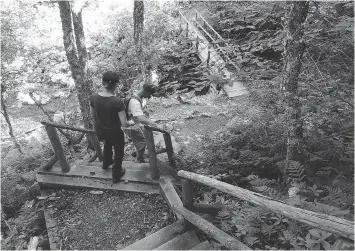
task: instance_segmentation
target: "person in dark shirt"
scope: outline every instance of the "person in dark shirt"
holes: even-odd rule
[[[98,93],[92,94],[90,102],[92,119],[93,117],[95,131],[100,141],[104,141],[103,158],[103,163],[102,168],[107,169],[113,163],[112,172],[113,183],[118,183],[126,171],[122,167],[124,151],[124,134],[121,128],[131,126],[127,120],[125,112],[125,107],[123,99],[117,97],[114,93],[119,81],[119,77],[115,72],[108,71],[103,74],[102,81],[104,88],[104,90]],[[115,156],[113,161],[113,154],[112,147],[114,148]]]

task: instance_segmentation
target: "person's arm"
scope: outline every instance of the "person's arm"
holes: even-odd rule
[[[118,113],[119,118],[121,122],[122,127],[128,127],[132,124],[128,123],[125,111],[124,109],[123,111],[119,112]]]
[[[95,111],[95,110],[91,105],[90,109],[92,121],[94,122],[94,126],[96,124]]]
[[[140,115],[135,117],[138,119],[140,123],[148,125],[154,127],[160,127],[157,124],[145,116],[144,115]]]

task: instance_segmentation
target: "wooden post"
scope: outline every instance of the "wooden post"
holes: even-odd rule
[[[188,37],[188,33],[189,23],[186,23],[186,37]]]
[[[182,31],[182,26],[181,13],[179,13],[179,30],[180,34],[179,32],[180,35]]]
[[[96,151],[93,156],[90,158],[88,162],[90,163],[94,162],[97,158],[98,156]]]
[[[197,12],[195,12],[195,19],[196,23],[198,18],[197,17]]]
[[[208,44],[207,46],[208,51],[207,58],[207,66],[209,66],[210,56],[210,49]]]
[[[64,152],[63,147],[61,143],[57,132],[55,128],[51,126],[45,126],[45,128],[47,132],[47,134],[50,140],[54,151],[57,158],[62,169],[62,172],[65,173],[70,171],[70,167],[67,162]]]
[[[148,129],[145,129],[143,130],[146,141],[149,158],[150,166],[150,170],[151,178],[154,180],[156,180],[160,178],[159,170],[157,164],[157,158],[156,153],[154,140],[153,131]]]
[[[166,150],[168,157],[169,161],[169,165],[174,166],[175,166],[175,162],[173,158],[173,149],[172,142],[170,134],[166,133],[163,134],[163,135],[166,148]]]
[[[90,133],[90,136],[94,146],[96,152],[100,162],[103,160],[103,155],[101,147],[97,136],[96,133]]]
[[[53,166],[58,160],[57,156],[55,155],[54,155],[48,160],[49,161],[41,165],[39,169],[41,170],[45,170],[46,171],[50,170]]]
[[[183,179],[185,180],[181,180],[182,190],[182,198],[183,206],[188,209],[191,210],[193,209],[193,191],[192,182],[189,180]],[[185,219],[184,222],[185,226],[187,229],[191,229],[193,226],[190,222]]]
[[[196,38],[196,52],[198,53],[199,39],[197,35]]]

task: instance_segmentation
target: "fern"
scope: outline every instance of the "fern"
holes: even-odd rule
[[[288,161],[290,162],[287,170],[288,179],[295,182],[301,183],[305,182],[306,178],[305,171],[305,166],[296,161]]]

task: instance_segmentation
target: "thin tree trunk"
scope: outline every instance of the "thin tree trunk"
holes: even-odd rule
[[[17,140],[13,132],[13,130],[10,118],[7,112],[7,109],[4,100],[3,92],[4,92],[3,88],[4,88],[2,84],[1,97],[1,103],[2,113],[7,123],[9,130],[9,135],[10,135],[13,142],[15,146],[22,155],[23,153],[23,152],[20,145]]]
[[[144,57],[143,53],[141,37],[143,32],[144,24],[144,1],[142,0],[134,0],[134,11],[133,15],[134,23],[134,43],[135,43],[138,60],[141,66],[141,72],[145,81],[146,76],[145,75],[146,69],[144,61]]]
[[[298,78],[302,64],[302,58],[305,48],[303,40],[304,29],[303,24],[305,21],[308,13],[309,3],[308,1],[296,1],[291,3],[291,8],[286,27],[287,33],[286,41],[285,60],[284,72],[282,84],[283,86],[286,110],[287,130],[287,145],[286,168],[286,172],[290,165],[290,160],[298,161],[302,159],[303,146],[302,141],[303,134],[301,116],[301,110],[298,92]]]
[[[135,44],[138,44],[140,41],[143,30],[144,18],[144,4],[143,0],[134,0],[134,23],[134,40]]]
[[[78,97],[80,106],[83,116],[83,120],[85,128],[92,128],[92,125],[90,111],[90,103],[89,99],[92,93],[93,85],[92,81],[89,74],[87,65],[88,55],[85,43],[85,38],[82,21],[82,15],[81,11],[77,13],[72,12],[73,16],[73,22],[77,48],[78,54],[79,64],[81,68],[82,76],[82,80],[78,86]]]
[[[66,54],[70,68],[75,84],[80,108],[85,128],[92,129],[92,124],[90,112],[90,97],[92,93],[92,81],[90,77],[91,76],[88,71],[87,62],[88,56],[85,44],[85,38],[83,29],[81,9],[78,13],[72,12],[70,2],[66,1],[59,1],[60,16],[62,21],[63,39]],[[87,137],[90,149],[92,147],[92,143],[89,137]]]

